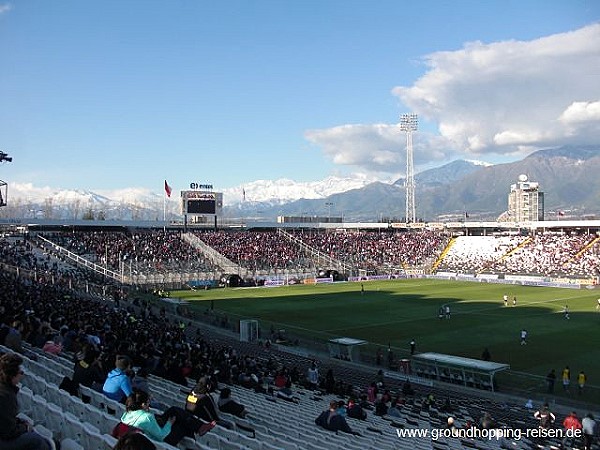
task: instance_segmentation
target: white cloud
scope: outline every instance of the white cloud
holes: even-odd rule
[[[528,151],[532,148],[573,143],[597,142],[600,135],[599,127],[572,127],[575,122],[599,122],[600,83],[597,78],[600,71],[600,24],[594,24],[572,32],[558,34],[530,41],[510,41],[487,44],[477,42],[466,44],[462,50],[447,52],[436,52],[424,58],[429,70],[410,87],[396,87],[393,91],[410,110],[438,123],[441,136],[449,140],[456,150],[474,154],[507,154]]]
[[[92,194],[90,191],[58,188],[46,186],[35,186],[31,183],[19,183],[15,182],[10,184],[8,192],[10,199],[14,200],[19,199],[20,203],[25,204],[32,202],[42,203],[50,199],[59,200],[57,196],[59,193],[61,198],[68,197],[79,198],[83,198]],[[133,187],[124,189],[112,190],[97,190],[93,193],[116,201],[124,202],[137,203],[141,199],[147,202],[158,200],[162,201],[162,192],[154,193],[150,189]]]
[[[9,3],[5,3],[7,4],[0,4],[0,14],[3,14],[9,12],[11,9],[12,11],[12,5]]]
[[[399,130],[392,126],[384,124],[366,125],[344,125],[324,130],[310,130],[305,133],[305,137],[311,142],[322,146],[325,154],[331,158],[334,163],[342,165],[363,165],[372,160],[377,160],[374,165],[389,164],[396,164],[398,158],[393,156],[393,150],[399,146]]]
[[[564,123],[569,124],[574,124],[586,122],[600,122],[600,101],[593,102],[574,102],[560,115],[559,120]]]
[[[468,158],[478,154],[493,157],[521,157],[537,149],[568,144],[596,144],[600,138],[600,39],[600,23],[576,30],[528,41],[508,41],[492,43],[473,42],[456,51],[441,51],[423,57],[427,70],[412,86],[393,88],[392,93],[399,97],[407,109],[429,122],[437,123],[439,134],[434,135],[418,131],[414,139],[415,166],[458,157]],[[404,134],[393,124],[340,125],[331,129],[310,130],[305,133],[306,140],[320,147],[335,164],[354,166],[359,170],[383,173],[404,173],[406,143]]]
[[[57,190],[47,186],[39,187],[34,186],[32,183],[15,183],[10,184],[8,193],[9,197],[22,199],[25,201],[42,201],[47,198],[51,198]]]
[[[353,166],[370,174],[379,173],[404,173],[406,164],[406,134],[400,130],[398,124],[376,124],[372,125],[364,124],[355,124],[353,125],[343,125],[329,129],[309,130],[305,132],[305,138],[310,142],[321,147],[326,156],[338,165]],[[414,157],[416,165],[433,160],[443,160],[452,155],[446,148],[444,140],[426,133],[417,132],[413,135]]]
[[[494,135],[493,140],[494,144],[501,146],[517,146],[527,144],[535,144],[544,138],[539,133],[530,131],[525,127],[521,130],[505,130]]]

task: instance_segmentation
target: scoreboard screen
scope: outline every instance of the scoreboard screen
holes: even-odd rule
[[[221,215],[223,206],[223,194],[218,192],[206,191],[181,191],[182,203],[182,214],[199,215]]]
[[[187,200],[187,212],[190,214],[216,214],[216,200]]]

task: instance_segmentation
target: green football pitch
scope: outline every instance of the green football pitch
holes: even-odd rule
[[[268,333],[271,324],[288,332],[324,342],[333,337],[353,337],[383,346],[391,345],[399,357],[408,354],[410,340],[415,338],[418,352],[430,351],[480,359],[483,351],[487,346],[493,361],[510,364],[511,370],[539,376],[534,383],[543,385],[545,375],[554,367],[558,377],[555,390],[560,391],[560,375],[564,366],[570,366],[573,384],[580,370],[585,370],[589,385],[600,385],[600,311],[596,311],[596,300],[600,295],[597,291],[583,289],[579,290],[420,279],[372,281],[363,283],[365,292],[361,293],[361,283],[343,283],[265,288],[232,288],[195,291],[174,291],[170,296],[188,299],[199,314],[207,310],[212,299],[215,311],[227,314],[231,320],[246,318],[259,320],[262,329]],[[439,307],[448,304],[452,314],[450,320],[438,318]],[[523,328],[528,331],[527,345],[520,345],[520,332]],[[503,294],[510,296],[509,306],[504,306]],[[566,304],[569,309],[569,320],[563,312]],[[512,297],[517,297],[517,306],[512,306]]]

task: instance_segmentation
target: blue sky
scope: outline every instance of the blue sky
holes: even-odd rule
[[[593,0],[433,1],[277,0],[236,1],[116,0],[92,1],[0,0],[0,149],[13,157],[13,162],[0,164],[0,178],[17,187],[26,183],[64,189],[108,190],[138,187],[160,192],[164,178],[176,189],[184,189],[192,181],[213,184],[217,189],[243,185],[254,180],[288,178],[298,181],[315,181],[331,175],[360,174],[385,181],[404,174],[405,138],[396,128],[400,113],[417,112],[422,123],[415,137],[415,171],[460,158],[499,162],[519,159],[538,148],[573,143],[597,143],[600,133],[600,2]]]

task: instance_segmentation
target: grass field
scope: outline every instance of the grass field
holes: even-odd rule
[[[306,285],[272,288],[244,288],[201,291],[176,291],[170,295],[187,299],[202,312],[208,307],[207,300],[214,300],[214,310],[226,312],[231,319],[244,318],[259,319],[263,330],[268,331],[271,323],[297,334],[325,340],[334,337],[354,337],[387,347],[389,342],[399,357],[409,350],[409,341],[415,338],[418,352],[433,351],[480,359],[485,346],[489,349],[493,361],[511,364],[510,369],[544,377],[554,367],[559,378],[564,365],[570,366],[573,384],[580,370],[584,370],[588,378],[588,384],[600,386],[600,312],[596,310],[596,298],[600,297],[599,291],[562,289],[417,279],[402,280],[364,282],[365,292],[362,296],[359,283],[341,283],[330,285]],[[449,303],[452,312],[450,320],[438,320],[438,308]],[[504,307],[502,298],[505,293],[517,297],[517,307]],[[523,327],[529,331],[528,345],[520,345],[520,331]],[[571,319],[566,319],[562,311],[568,303]],[[561,389],[557,379],[557,392]]]

